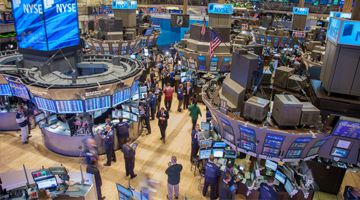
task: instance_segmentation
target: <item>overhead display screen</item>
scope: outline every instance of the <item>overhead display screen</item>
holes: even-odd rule
[[[39,97],[35,97],[35,101],[38,108],[42,110],[48,111],[54,113],[56,113],[56,108],[54,102],[54,101],[46,99]]]
[[[333,131],[332,134],[335,135],[343,137],[351,138],[360,139],[360,122],[357,122],[348,120],[344,120],[340,119]]]
[[[344,21],[342,25],[341,34],[339,39],[339,43],[342,44],[355,45],[360,46],[360,22],[358,21]]]
[[[231,4],[225,4],[213,3],[209,3],[208,8],[208,13],[211,14],[225,14],[232,15],[233,13],[233,5]]]
[[[271,134],[267,134],[267,135],[265,139],[263,151],[263,154],[271,156],[278,156],[280,152],[280,149],[285,138],[286,137],[282,136]]]
[[[10,96],[12,95],[10,87],[8,84],[0,84],[0,95],[3,96]]]
[[[221,66],[220,71],[225,72],[230,71],[230,69],[232,58],[230,57],[225,57],[222,62]]]
[[[118,0],[113,0],[112,3],[112,9],[123,10],[133,10],[137,9],[138,6],[137,1]]]
[[[293,8],[293,14],[296,15],[303,15],[307,16],[309,13],[309,8],[294,7]]]
[[[119,104],[120,104],[125,101],[124,98],[124,91],[120,90],[122,91],[119,91],[113,94],[113,97],[112,102],[113,106],[115,106]]]
[[[19,79],[11,77],[6,77],[6,79],[10,87],[12,95],[15,96],[25,99],[29,100],[30,98],[27,88],[22,83],[21,84]]]
[[[56,106],[58,113],[82,113],[84,112],[83,105],[83,101],[81,100],[65,100],[63,101],[55,101]]]
[[[139,81],[137,80],[132,84],[131,89],[131,95],[134,96],[134,95],[139,93],[138,89],[139,91]]]
[[[79,29],[78,22],[77,5],[76,0],[44,0],[44,8],[46,35],[47,33],[48,49],[50,51],[60,49],[66,47],[74,46],[79,45]]]
[[[204,56],[199,56],[197,57],[198,63],[198,70],[203,71],[207,70],[206,69],[206,57]]]
[[[110,96],[102,96],[104,97],[99,97],[88,99],[85,100],[85,108],[87,112],[92,111],[100,110],[101,109],[110,108],[111,104]]]
[[[256,150],[256,143],[255,145],[256,139],[256,135],[254,130],[250,128],[243,126],[239,125],[240,135],[240,142],[238,143],[238,147],[242,148],[246,150],[255,152]]]
[[[21,48],[25,48],[46,51],[47,49],[44,21],[43,14],[43,5],[42,0],[12,0],[12,9],[15,22],[15,27],[17,35],[18,47]]]

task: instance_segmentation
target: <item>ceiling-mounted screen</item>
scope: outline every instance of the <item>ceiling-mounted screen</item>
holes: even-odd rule
[[[94,111],[102,109],[110,108],[111,104],[110,96],[102,96],[104,97],[99,97],[88,99],[85,100],[85,108],[87,112],[92,111]]]
[[[35,101],[38,108],[42,110],[47,111],[54,113],[56,113],[56,109],[55,104],[53,100],[46,99],[39,97],[35,97]]]
[[[62,101],[55,101],[56,106],[58,113],[83,113],[84,111],[83,105],[83,101],[81,100],[64,100]]]
[[[8,84],[0,84],[0,96],[10,96],[12,95],[10,87]]]

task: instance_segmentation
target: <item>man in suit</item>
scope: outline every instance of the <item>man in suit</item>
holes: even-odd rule
[[[149,101],[150,110],[151,116],[151,120],[154,120],[155,119],[156,107],[157,102],[156,95],[155,95],[151,92],[149,92],[149,97],[148,95]]]
[[[203,190],[203,196],[205,197],[208,190],[209,185],[210,187],[210,198],[211,200],[215,200],[216,198],[216,189],[218,182],[219,177],[221,173],[220,169],[219,168],[214,162],[214,157],[215,156],[211,155],[208,161],[205,165],[204,167],[205,171],[205,180]]]
[[[131,179],[135,178],[138,175],[134,173],[135,161],[135,147],[137,146],[131,145],[131,140],[132,139],[128,138],[126,144],[122,146],[124,156],[125,164],[126,176],[130,176]]]
[[[190,103],[190,101],[189,103],[191,97],[193,93],[193,86],[192,88],[191,83],[188,79],[186,83],[185,82],[185,87],[183,88],[184,90],[184,100],[183,107],[184,111],[186,109],[188,109],[188,107]]]
[[[105,166],[109,166],[111,165],[111,161],[116,162],[116,159],[114,149],[114,133],[113,128],[110,124],[106,124],[105,127],[106,128],[102,131],[100,136],[103,140],[103,142],[107,158],[107,162],[103,165]]]
[[[160,138],[163,142],[164,144],[165,142],[165,136],[166,136],[165,134],[169,117],[169,115],[168,110],[167,112],[163,106],[157,114],[158,121],[158,125],[160,129],[161,134],[161,138]]]
[[[122,147],[126,142],[127,138],[129,138],[129,129],[130,127],[127,121],[124,122],[122,117],[119,118],[119,123],[115,125],[116,132],[117,136],[118,146],[119,144],[120,149],[122,149]]]

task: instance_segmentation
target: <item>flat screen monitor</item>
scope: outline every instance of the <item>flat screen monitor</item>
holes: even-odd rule
[[[38,108],[42,110],[54,113],[56,113],[56,108],[53,100],[46,99],[39,97],[35,97],[35,102]]]
[[[127,119],[131,119],[130,116],[131,113],[126,111],[122,111],[122,118]]]
[[[224,142],[214,142],[213,147],[214,148],[224,148],[228,145]]]
[[[345,158],[348,156],[349,150],[338,148],[333,148],[331,152],[331,155],[336,157]]]
[[[113,101],[111,102],[113,102],[113,106],[119,105],[120,104],[124,102],[125,101],[126,101],[124,98],[124,91],[120,90],[122,91],[119,91],[113,94],[113,99],[112,97]]]
[[[351,145],[352,142],[351,141],[338,139],[336,144],[336,148],[337,147],[344,149],[349,149]]]
[[[199,153],[199,157],[201,160],[204,159],[208,159],[209,158],[211,154],[211,150],[200,150]]]
[[[210,123],[202,122],[201,123],[201,128],[200,126],[201,130],[206,131],[210,131]]]
[[[154,28],[147,28],[144,34],[144,36],[150,36],[153,32]]]
[[[139,109],[136,107],[131,107],[131,112],[135,114],[139,114]]]
[[[8,84],[0,84],[0,96],[10,96],[12,95],[10,87]]]
[[[49,125],[56,123],[58,121],[57,116],[58,115],[52,115],[48,117],[47,121]]]
[[[197,57],[198,65],[198,70],[203,71],[207,70],[206,69],[206,57],[204,56],[199,56]]]
[[[140,89],[140,93],[147,93],[147,86],[141,86]]]
[[[138,115],[131,113],[130,116],[130,120],[135,122],[138,121]]]
[[[135,94],[132,96],[132,100],[137,101],[135,100],[139,100],[139,94],[137,94],[139,93]]]
[[[199,143],[199,145],[201,149],[211,148],[212,146],[212,140],[200,140]]]
[[[121,111],[116,109],[117,110],[113,110],[112,113],[112,117],[113,119],[117,119],[121,117]]]
[[[40,180],[35,181],[35,182],[37,186],[38,190],[45,189],[45,190],[48,189],[56,189],[58,184],[57,185],[57,181],[55,177],[54,176],[52,177]]]
[[[125,111],[130,112],[130,106],[128,105],[122,105],[122,109]]]
[[[279,181],[280,183],[285,184],[286,178],[285,174],[284,174],[278,170],[276,170],[275,175],[275,179]]]
[[[223,157],[228,158],[236,159],[237,155],[237,152],[233,150],[225,150],[225,156]]]
[[[45,114],[43,113],[41,113],[35,116],[35,122],[37,123],[43,120],[44,118],[45,120]]]
[[[141,93],[140,95],[140,99],[146,99],[147,95],[147,93]]]
[[[340,118],[332,133],[334,135],[351,138],[360,139],[360,121],[356,119],[348,118]]]
[[[129,189],[128,189],[123,186],[119,184],[116,184],[117,189],[119,197],[120,200],[127,200],[132,198],[133,196],[133,192]]]
[[[102,110],[96,110],[95,112],[94,110],[93,117],[94,119],[100,117],[102,114]]]
[[[290,181],[289,180],[288,178],[285,183],[284,187],[288,194],[291,194],[293,192],[294,188],[294,187]]]
[[[266,160],[265,165],[266,167],[272,170],[276,171],[278,165],[276,165],[278,164],[270,160]]]
[[[224,149],[214,149],[213,148],[212,153],[215,158],[220,158],[224,157]]]

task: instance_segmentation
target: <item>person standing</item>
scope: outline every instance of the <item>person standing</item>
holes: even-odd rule
[[[157,113],[160,109],[161,101],[162,94],[162,90],[161,90],[158,82],[155,87],[154,92],[155,95],[157,100],[156,103],[156,108],[157,110],[156,109]]]
[[[218,188],[219,194],[219,200],[230,200],[234,199],[234,196],[232,191],[235,187],[232,185],[231,184],[231,175],[228,173],[226,173],[223,179],[220,181],[219,186],[219,190]]]
[[[201,110],[200,109],[198,105],[197,104],[196,100],[193,100],[192,106],[191,104],[189,107],[190,114],[192,121],[192,130],[194,130],[197,123],[197,122],[199,115],[202,116]]]
[[[160,140],[162,140],[164,144],[165,143],[166,131],[167,126],[168,122],[167,122],[169,118],[169,114],[165,109],[163,106],[157,114],[158,122],[159,129],[160,127],[161,136]]]
[[[260,187],[258,188],[259,194],[259,199],[275,200],[278,199],[278,194],[274,188],[274,179],[273,177],[269,177],[269,180],[268,178],[267,183],[264,182],[260,184]]]
[[[123,119],[121,116],[119,119],[119,123],[116,124],[115,127],[116,132],[117,136],[118,145],[121,150],[122,148],[122,147],[126,142],[127,138],[129,138],[129,129],[130,127],[128,123],[123,121]]]
[[[140,105],[139,108],[140,121],[142,125],[144,123],[148,131],[147,135],[148,134],[151,134],[151,129],[150,122],[149,118],[150,118],[148,111],[149,110],[144,107],[147,105]]]
[[[181,164],[177,164],[177,159],[174,155],[173,157],[172,155],[171,162],[169,162],[169,165],[165,172],[167,174],[168,178],[168,190],[167,199],[172,200],[173,198],[173,191],[175,194],[175,199],[178,199],[179,197],[179,187],[180,177],[182,169],[183,168]]]
[[[106,198],[102,196],[101,185],[102,187],[102,181],[101,177],[100,172],[98,169],[97,164],[97,160],[93,159],[91,159],[90,164],[87,165],[86,172],[93,175],[95,179],[95,182],[97,194],[97,199],[100,200],[104,199]]]
[[[181,107],[183,103],[184,99],[184,95],[183,86],[184,85],[180,84],[177,90],[178,107],[178,112],[181,112],[182,111]]]
[[[200,127],[198,123],[193,131],[192,129],[192,133],[191,135],[192,139],[191,152],[190,162],[191,160],[191,163],[196,156],[198,152],[200,147],[199,148],[198,133],[200,129]]]
[[[122,148],[123,150],[124,158],[125,162],[125,166],[126,176],[130,176],[131,179],[135,178],[138,175],[134,173],[135,161],[135,151],[136,145],[131,145],[131,140],[132,139],[128,138],[125,145],[124,144]]]
[[[107,157],[107,162],[103,165],[106,166],[111,166],[111,161],[116,162],[116,159],[114,149],[114,137],[112,127],[108,124],[106,124],[105,127],[106,128],[102,131],[100,136],[103,140],[104,148],[105,148],[105,152]]]
[[[172,101],[174,90],[170,85],[171,84],[167,84],[167,86],[164,90],[163,93],[164,91],[165,97],[165,106],[168,112],[170,111],[171,107]]]
[[[211,200],[215,200],[216,198],[216,189],[219,177],[221,172],[219,168],[214,162],[214,156],[212,155],[211,154],[207,163],[206,163],[204,168],[205,170],[205,180],[203,190],[203,196],[205,197],[208,190],[209,185],[210,187],[210,198]]]
[[[156,108],[157,104],[156,106],[157,102],[156,95],[155,95],[151,92],[149,92],[149,97],[148,95],[149,101],[150,110],[151,114],[151,120],[154,120],[155,118]]]
[[[19,105],[17,109],[16,117],[16,121],[19,126],[21,130],[21,140],[23,144],[28,144],[28,140],[29,124],[28,117],[26,115],[24,107],[21,105]]]
[[[188,109],[190,99],[193,93],[193,88],[192,88],[190,80],[187,80],[185,84],[184,91],[184,107],[182,108],[187,109]]]

